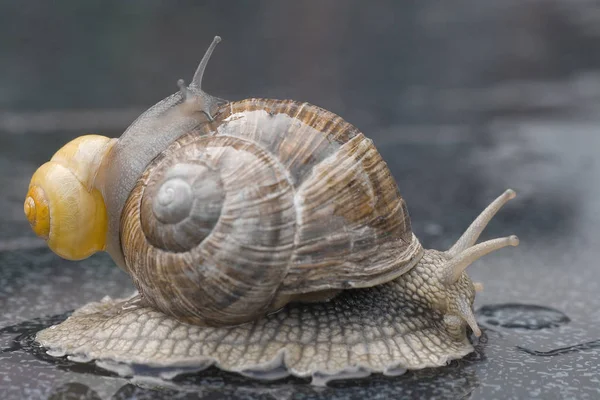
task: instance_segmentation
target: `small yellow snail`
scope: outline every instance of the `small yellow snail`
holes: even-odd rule
[[[217,36],[203,58],[189,87],[179,80],[180,90],[143,113],[117,140],[88,134],[67,144],[34,174],[25,202],[25,212],[35,232],[46,239],[50,248],[64,258],[79,259],[105,249],[119,266],[130,274],[139,294],[131,299],[109,300],[85,306],[62,323],[39,333],[36,340],[49,349],[93,359],[161,367],[202,369],[212,364],[256,378],[271,379],[287,375],[333,377],[361,376],[375,371],[393,375],[401,370],[440,366],[473,350],[467,336],[467,325],[476,335],[481,334],[472,311],[475,291],[482,289],[463,272],[475,260],[501,247],[518,245],[516,235],[474,244],[493,215],[516,194],[510,189],[490,204],[449,251],[424,250],[412,231],[407,207],[391,174],[371,140],[339,116],[305,102],[253,99],[230,102],[207,95],[200,89],[204,69],[219,38]]]
[[[62,257],[74,260],[86,258],[98,251],[104,250],[107,230],[107,218],[105,205],[101,194],[93,185],[99,163],[112,146],[115,141],[99,135],[86,135],[73,140],[58,151],[51,160],[40,167],[32,177],[24,205],[24,211],[35,233],[46,240],[50,248]]]

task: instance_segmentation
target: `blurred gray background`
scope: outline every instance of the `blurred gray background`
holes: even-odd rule
[[[132,289],[128,279],[103,253],[81,262],[59,261],[30,230],[21,208],[31,174],[69,139],[90,132],[116,137],[144,110],[177,90],[176,79],[189,79],[215,34],[222,37],[205,74],[204,87],[210,94],[230,100],[263,97],[307,101],[339,114],[374,140],[407,200],[415,232],[426,247],[445,248],[451,245],[481,209],[509,186],[519,195],[492,223],[483,238],[516,234],[522,239],[520,248],[501,251],[475,264],[469,272],[475,280],[483,281],[487,289],[477,297],[476,307],[512,302],[544,306],[569,316],[571,323],[558,329],[513,332],[490,329],[474,356],[447,368],[390,381],[376,378],[323,393],[293,382],[267,387],[215,373],[205,378],[203,398],[381,398],[413,395],[456,398],[598,398],[600,383],[598,340],[600,336],[600,252],[600,166],[597,153],[600,148],[600,2],[591,0],[226,1],[0,1],[0,349],[13,348],[19,323],[63,313],[106,295],[123,296]],[[146,391],[124,379],[99,376],[97,371],[58,370],[51,362],[22,349],[0,355],[0,370],[6,377],[0,388],[7,398],[67,398],[87,398],[90,387],[103,398],[124,398],[135,395],[174,397],[198,390],[197,381],[180,383],[170,392]],[[534,352],[567,351],[552,357],[530,355],[519,348]]]
[[[600,4],[593,0],[534,0],[376,1],[367,3],[359,1],[151,1],[0,2],[0,148],[2,172],[15,165],[20,174],[0,177],[15,189],[6,209],[9,221],[22,224],[21,199],[32,172],[66,141],[88,132],[117,136],[145,109],[175,91],[177,78],[190,79],[203,53],[215,34],[224,37],[207,69],[205,88],[214,95],[231,100],[253,97],[291,98],[316,104],[343,116],[375,141],[392,170],[416,220],[416,230],[424,219],[443,226],[453,223],[445,204],[450,198],[468,207],[481,206],[523,174],[547,173],[537,142],[527,146],[531,129],[539,129],[532,140],[542,139],[542,146],[562,147],[562,142],[591,119],[595,122],[600,95]],[[548,224],[568,223],[575,194],[561,189],[554,199],[529,198],[552,208]],[[490,170],[484,177],[479,169],[493,169],[487,161],[492,152],[503,160],[503,171]],[[558,123],[574,124],[565,129],[544,129],[542,125]],[[388,143],[403,144],[411,151],[400,153]],[[531,188],[529,184],[516,188],[523,199]],[[8,229],[4,239],[14,240],[14,230]],[[493,178],[499,180],[491,185],[480,184]],[[526,162],[517,171],[516,159]],[[539,185],[557,184],[543,179]]]

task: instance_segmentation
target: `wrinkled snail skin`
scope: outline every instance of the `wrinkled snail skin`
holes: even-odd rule
[[[306,102],[254,98],[230,102],[206,94],[201,88],[203,73],[218,37],[203,58],[189,86],[179,80],[180,91],[155,105],[135,120],[118,140],[96,137],[72,141],[88,151],[60,150],[51,162],[68,171],[69,180],[52,179],[47,183],[43,165],[34,177],[24,208],[33,228],[39,236],[59,237],[69,251],[55,251],[60,255],[79,259],[103,249],[130,275],[138,291],[134,298],[87,304],[62,323],[38,333],[37,340],[47,348],[67,354],[131,364],[199,369],[212,365],[259,379],[273,379],[284,375],[354,377],[374,372],[396,374],[403,370],[440,366],[473,350],[466,333],[481,334],[472,310],[475,293],[483,284],[471,281],[464,270],[473,262],[490,252],[520,243],[515,235],[475,244],[492,217],[516,194],[510,188],[491,203],[475,220],[450,250],[442,251],[424,249],[412,231],[407,206],[389,169],[370,139],[339,116]],[[84,245],[74,232],[81,220],[78,212],[92,219]],[[57,193],[77,192],[78,203],[70,200],[73,196],[46,196],[46,192]]]
[[[462,357],[473,350],[466,334],[465,324],[459,319],[449,318],[428,301],[442,302],[445,293],[462,298],[470,305],[475,294],[466,273],[449,292],[438,290],[445,285],[436,280],[435,258],[428,260],[425,254],[423,262],[396,280],[371,288],[345,291],[327,303],[299,304],[290,305],[279,312],[253,322],[234,327],[209,328],[182,323],[151,308],[126,307],[124,301],[112,300],[87,306],[77,311],[63,323],[38,335],[37,340],[55,351],[71,354],[84,354],[95,359],[106,359],[131,364],[151,365],[157,367],[195,367],[201,369],[214,364],[223,369],[262,379],[279,378],[287,374],[303,377],[320,374],[342,375],[345,370],[359,369],[363,373],[374,372],[392,374],[405,370],[444,365],[447,361]]]
[[[57,354],[72,354],[129,365],[148,365],[155,367],[181,368],[182,372],[204,369],[212,365],[253,378],[269,380],[286,376],[313,377],[313,383],[318,384],[328,380],[364,376],[373,373],[396,375],[406,370],[441,366],[474,350],[467,336],[467,326],[471,325],[479,335],[471,309],[477,288],[463,271],[456,282],[449,283],[445,266],[452,257],[448,252],[426,250],[419,263],[405,274],[390,282],[370,288],[346,290],[328,302],[289,305],[278,312],[245,324],[232,327],[204,327],[183,323],[149,306],[138,306],[136,301],[107,299],[84,306],[62,323],[40,332],[36,340]],[[517,238],[505,238],[505,245],[517,245]],[[112,363],[103,363],[103,367],[112,369]]]

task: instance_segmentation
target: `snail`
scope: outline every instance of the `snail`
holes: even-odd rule
[[[70,141],[33,174],[23,208],[32,228],[58,256],[76,261],[106,250],[117,265],[130,275],[138,294],[126,299],[109,299],[85,305],[59,324],[38,332],[35,340],[55,353],[126,365],[198,371],[211,365],[258,379],[276,379],[289,374],[318,381],[380,373],[393,375],[409,369],[442,366],[473,351],[468,332],[481,335],[472,308],[476,291],[482,290],[482,285],[471,281],[464,269],[484,255],[507,246],[518,246],[518,237],[510,236],[475,244],[483,230],[502,206],[516,195],[510,188],[491,203],[448,251],[424,249],[412,231],[407,206],[388,167],[370,139],[341,117],[314,105],[290,100],[252,99],[231,102],[206,94],[201,87],[205,67],[220,38],[216,36],[200,63],[189,86],[179,79],[179,90],[144,112],[118,139],[89,134]]]

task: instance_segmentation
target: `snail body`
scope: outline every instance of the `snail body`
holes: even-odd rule
[[[252,99],[230,102],[205,94],[200,83],[210,55],[220,39],[216,38],[204,57],[189,87],[179,80],[180,90],[143,113],[118,140],[92,136],[75,139],[53,157],[75,166],[71,181],[81,185],[69,207],[94,210],[95,219],[71,223],[71,232],[79,222],[100,238],[95,246],[82,246],[63,233],[63,226],[49,229],[35,217],[64,207],[58,194],[67,190],[62,186],[46,188],[43,167],[34,175],[24,208],[36,233],[41,230],[53,250],[65,258],[79,259],[105,249],[117,264],[131,276],[139,294],[133,299],[88,305],[54,329],[40,332],[37,340],[47,347],[99,359],[164,366],[213,364],[249,375],[259,370],[264,379],[284,364],[286,373],[302,376],[318,373],[342,373],[361,367],[367,371],[388,372],[395,368],[418,368],[441,365],[472,350],[466,335],[467,325],[478,336],[480,332],[471,309],[476,288],[463,270],[477,258],[505,246],[519,244],[514,235],[474,245],[485,226],[515,192],[508,190],[487,208],[448,252],[425,250],[412,232],[407,206],[389,170],[370,139],[339,116],[311,104],[287,100]],[[145,328],[158,322],[181,334],[178,339]],[[152,353],[138,347],[141,329],[143,338],[157,343]],[[328,357],[307,355],[321,350],[308,344],[312,339],[320,341]],[[56,234],[71,244],[67,251],[54,245]],[[91,151],[66,151],[89,141]],[[127,325],[136,320],[137,334],[127,334]],[[51,201],[32,195],[51,191]],[[102,337],[119,340],[117,347]]]

